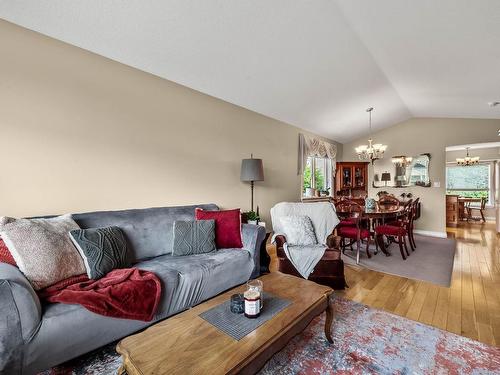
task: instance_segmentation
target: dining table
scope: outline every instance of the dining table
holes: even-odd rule
[[[460,220],[465,220],[470,219],[470,217],[466,209],[466,206],[471,203],[481,203],[481,198],[463,197],[458,197],[459,212],[458,216]]]
[[[403,214],[405,209],[403,205],[379,205],[378,202],[374,208],[368,208],[365,206],[361,206],[360,219],[367,219],[369,223],[369,229],[373,239],[376,245],[375,234],[375,226],[385,224],[388,220],[392,220],[396,219]],[[339,210],[337,210],[337,215],[340,217],[347,217],[350,213],[350,212]],[[388,252],[387,247],[392,242],[389,242],[386,247],[381,249],[386,256],[391,256],[390,252]]]

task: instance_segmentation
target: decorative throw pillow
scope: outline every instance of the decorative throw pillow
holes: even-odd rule
[[[202,220],[198,221],[174,221],[174,235],[172,255],[177,256],[190,255],[208,253],[216,250],[215,241],[215,220]]]
[[[17,265],[9,250],[4,241],[0,237],[0,262],[7,263],[17,267]]]
[[[71,239],[83,258],[88,277],[95,280],[101,278],[114,269],[121,268],[127,268],[130,264],[127,252],[127,243],[122,231],[119,227],[113,226],[104,228],[81,229],[73,230],[69,232]]]
[[[13,219],[5,225],[5,220],[0,219],[0,234],[21,271],[37,291],[72,276],[79,275],[85,272],[84,262],[68,236],[68,231],[80,228],[69,214],[49,219]]]
[[[200,208],[196,208],[195,213],[196,220],[215,220],[215,240],[217,249],[230,248],[242,248],[243,246],[241,234],[241,216],[240,209],[213,211],[207,211]]]
[[[299,246],[316,245],[317,241],[314,230],[311,220],[308,216],[285,216],[281,218],[281,224],[288,244],[292,246]]]

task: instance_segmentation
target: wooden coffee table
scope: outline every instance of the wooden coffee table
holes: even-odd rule
[[[118,342],[117,351],[123,356],[123,364],[119,372],[132,375],[163,374],[252,374],[258,371],[272,355],[284,347],[289,340],[306,328],[313,318],[326,311],[325,336],[332,344],[331,329],[333,314],[329,299],[333,289],[307,280],[276,272],[259,278],[264,282],[264,290],[293,302],[289,306],[239,341],[232,338],[201,318],[199,314],[229,299],[232,294],[244,292],[245,285],[235,288],[179,314],[158,323],[137,334],[128,337]]]

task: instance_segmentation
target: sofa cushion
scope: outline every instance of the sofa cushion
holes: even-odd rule
[[[218,210],[217,206],[213,204],[208,204],[204,205],[183,206],[175,207],[165,207],[141,209],[134,209],[118,211],[107,211],[73,214],[72,217],[82,229],[112,226],[120,227],[124,234],[131,254],[132,261],[137,261],[146,259],[165,254],[171,253],[173,240],[173,223],[177,220],[182,220],[189,221],[194,220],[195,216],[194,212],[196,207],[200,207],[209,210]]]
[[[247,250],[237,249],[223,249],[211,253],[188,256],[173,257],[175,256],[159,257],[167,261],[162,266],[178,271],[178,283],[172,299],[172,303],[168,312],[172,314],[181,311],[189,306],[193,306],[222,292],[235,286],[247,282],[254,268],[253,258]]]
[[[72,230],[69,234],[71,239],[78,250],[84,261],[88,277],[95,280],[103,277],[114,269],[122,268],[126,268],[130,265],[127,252],[127,244],[120,228],[116,227],[105,227],[107,228],[84,229]]]
[[[174,222],[174,237],[172,254],[175,256],[192,255],[197,254],[208,253],[216,250],[215,241],[215,220],[202,220],[200,221],[178,221]]]
[[[0,233],[21,271],[31,283],[36,291],[72,276],[85,273],[85,267],[82,259],[70,240],[68,232],[79,228],[69,214],[48,219],[18,219],[0,226]]]

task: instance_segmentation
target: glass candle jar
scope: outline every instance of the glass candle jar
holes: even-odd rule
[[[264,299],[263,292],[263,282],[257,279],[253,279],[255,280],[249,280],[246,285],[247,286],[247,290],[253,290],[259,293],[260,299],[260,310],[262,310],[263,306]]]
[[[260,303],[261,299],[260,294],[257,290],[253,289],[247,289],[244,294],[244,315],[248,318],[252,319],[260,317]]]

